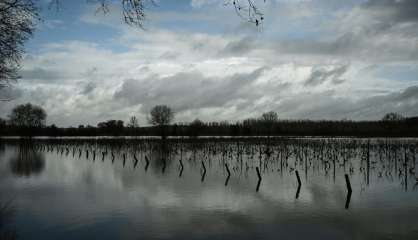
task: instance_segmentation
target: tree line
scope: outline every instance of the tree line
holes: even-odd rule
[[[54,124],[47,126],[46,122],[47,114],[42,107],[28,103],[14,107],[7,119],[0,119],[0,135],[7,136],[160,136],[164,138],[168,136],[186,136],[190,137],[209,136],[326,136],[393,137],[418,137],[418,117],[406,118],[397,113],[387,113],[381,120],[375,121],[327,120],[281,120],[276,112],[271,111],[264,113],[259,118],[251,118],[234,122],[223,121],[217,122],[206,122],[196,119],[190,122],[174,123],[175,115],[173,110],[165,105],[158,105],[152,108],[147,117],[150,126],[140,126],[136,117],[132,116],[126,124],[121,120],[109,120],[100,122],[95,126],[90,125],[74,127],[58,128]]]

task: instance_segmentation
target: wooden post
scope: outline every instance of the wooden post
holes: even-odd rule
[[[203,182],[206,174],[206,169],[205,165],[203,161],[201,161],[203,170],[203,174],[201,180],[201,182]]]
[[[146,166],[145,167],[145,171],[147,171],[149,165],[149,161],[147,156],[145,156]]]
[[[133,154],[134,160],[134,167],[135,169],[139,161],[138,160],[135,154],[136,153]]]
[[[349,193],[353,192],[352,191],[351,184],[349,179],[349,175],[347,174],[345,174],[345,176],[346,186]]]
[[[164,157],[163,160],[162,158],[163,164],[162,173],[164,174],[166,167],[166,161]]]
[[[259,167],[256,167],[257,177],[258,175],[258,181],[256,190],[258,193],[259,189],[261,182],[262,178],[259,170]]]
[[[369,185],[370,175],[370,140],[368,140],[367,145],[367,153],[366,158],[367,156],[367,177],[366,182],[367,180],[367,185]],[[346,178],[347,180],[347,177]]]
[[[181,159],[179,160],[180,166],[180,170],[179,177],[181,177],[184,169],[184,167]]]
[[[228,174],[228,175],[225,182],[225,186],[227,186],[229,181],[230,177],[231,174],[229,169],[228,164],[225,163],[225,167]]]
[[[295,172],[297,178],[298,184],[298,186],[301,186],[301,182],[299,174],[297,170]]]
[[[351,196],[352,192],[350,190],[347,194],[346,198],[345,209],[349,209],[350,202],[351,200]]]

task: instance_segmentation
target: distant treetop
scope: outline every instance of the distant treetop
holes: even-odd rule
[[[382,121],[400,121],[405,119],[405,117],[398,113],[392,112],[390,113],[388,113],[383,116]]]

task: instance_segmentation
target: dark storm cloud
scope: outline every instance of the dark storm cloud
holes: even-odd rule
[[[401,93],[401,94],[393,96],[393,100],[398,101],[402,101],[413,100],[418,101],[418,86],[411,86]]]
[[[418,0],[369,0],[362,6],[368,10],[384,12],[388,12],[390,17],[391,23],[418,22]]]
[[[318,25],[319,31],[325,31],[320,35],[316,35],[299,38],[285,38],[281,37],[267,41],[264,39],[261,40],[250,37],[243,37],[240,39],[231,41],[224,47],[220,53],[221,56],[240,56],[252,54],[256,50],[266,50],[263,52],[270,52],[279,56],[283,54],[309,55],[314,56],[347,58],[355,60],[362,60],[375,62],[386,61],[409,61],[418,59],[418,42],[413,40],[418,38],[418,0],[370,0],[355,7],[336,17],[333,21],[327,22],[323,22]]]
[[[329,81],[333,84],[339,84],[344,82],[345,80],[340,78],[342,75],[347,72],[349,66],[347,65],[342,65],[329,70],[321,68],[313,69],[313,70],[310,77],[305,81],[304,85],[307,86],[316,86],[328,81]]]
[[[208,107],[220,107],[224,106],[230,101],[242,98],[248,99],[254,97],[249,85],[257,80],[263,72],[265,68],[260,68],[246,74],[236,74],[229,77],[221,78],[210,78],[203,76],[200,72],[179,73],[169,77],[159,77],[155,75],[145,79],[140,80],[130,79],[125,80],[121,88],[113,94],[115,99],[126,99],[131,105],[141,104],[147,109],[157,104],[167,104],[175,108],[176,111],[190,110]]]

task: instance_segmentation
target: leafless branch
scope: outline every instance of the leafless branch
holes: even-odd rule
[[[239,17],[250,22],[256,24],[254,25],[258,26],[263,22],[264,18],[264,16],[257,6],[254,0],[225,0],[225,1],[224,5],[229,6],[233,6],[235,11]]]

